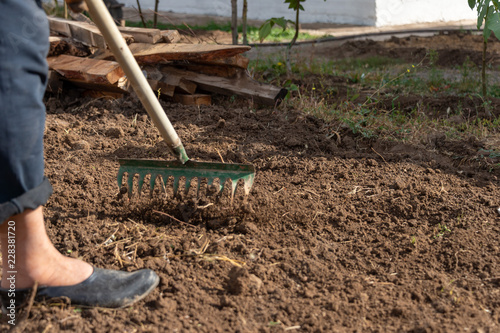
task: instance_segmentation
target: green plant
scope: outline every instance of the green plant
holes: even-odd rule
[[[427,54],[428,58],[429,58],[430,72],[429,79],[428,83],[430,92],[431,91],[438,91],[440,86],[443,84],[443,77],[442,72],[438,69],[436,65],[439,58],[439,54],[436,50],[430,49]]]
[[[483,42],[482,65],[481,80],[482,78],[482,91],[483,99],[487,97],[486,65],[486,56],[488,40],[492,33],[493,32],[498,39],[500,36],[500,2],[497,0],[468,0],[468,3],[471,9],[476,8],[478,17],[477,24],[477,29],[480,29],[484,24],[483,31]],[[491,113],[487,108],[486,111],[487,116],[492,117]]]
[[[286,51],[286,65],[287,73],[290,74],[292,70],[290,60],[290,55],[291,49],[295,43],[298,37],[299,33],[299,14],[301,10],[304,11],[304,8],[301,3],[307,0],[286,0],[283,2],[289,4],[288,8],[295,11],[295,21],[287,20],[283,17],[279,18],[272,18],[264,22],[264,24],[260,27],[259,32],[259,37],[262,42],[270,33],[273,27],[273,26],[277,25],[283,28],[283,32],[287,27],[289,23],[293,24],[295,28],[295,33],[291,41],[288,45]]]
[[[439,228],[438,232],[434,237],[434,239],[444,236],[446,232],[451,232],[451,230],[444,224],[438,224],[438,228]]]

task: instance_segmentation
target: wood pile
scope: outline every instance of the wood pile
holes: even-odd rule
[[[127,27],[118,27],[156,94],[161,98],[189,105],[211,105],[211,94],[237,95],[248,98],[259,104],[275,105],[281,101],[287,93],[286,89],[258,82],[250,77],[247,70],[249,60],[242,54],[250,49],[250,46],[234,45],[194,44],[179,43],[180,37],[178,31]],[[51,47],[48,59],[50,69],[48,91],[54,93],[61,93],[64,89],[79,88],[88,96],[118,98],[132,91],[125,75],[107,47],[103,37],[95,25],[87,21],[74,21],[51,17],[49,18],[51,33],[50,41]]]

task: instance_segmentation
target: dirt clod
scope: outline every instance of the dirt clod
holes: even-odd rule
[[[229,293],[236,295],[240,295],[255,294],[261,289],[263,283],[262,280],[253,274],[250,274],[246,268],[240,267],[233,267],[229,272],[226,287]]]
[[[107,137],[114,138],[120,138],[124,136],[124,132],[122,128],[113,127],[106,130],[105,134]]]

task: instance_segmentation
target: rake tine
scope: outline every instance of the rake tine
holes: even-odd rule
[[[179,177],[174,177],[173,186],[174,196],[177,192],[179,187],[179,183],[180,179]]]
[[[185,188],[184,191],[186,195],[188,194],[191,183],[193,179],[194,178],[186,178],[185,184]]]
[[[121,190],[122,187],[122,184],[123,180],[124,172],[119,172],[117,178],[118,186]]]
[[[138,183],[138,193],[140,194],[142,190],[142,188],[144,181],[145,175],[144,175],[140,173],[137,175],[139,176]]]
[[[231,202],[233,201],[235,192],[236,192],[236,188],[238,184],[238,182],[236,181],[231,180],[232,185],[231,196]]]
[[[201,184],[201,180],[202,179],[198,178],[197,185],[196,196],[199,197],[200,190]]]
[[[129,173],[128,176],[127,180],[128,192],[129,200],[132,196],[133,184],[133,179],[135,174],[133,174]]]
[[[158,174],[151,174],[150,183],[150,199],[153,196],[155,183],[156,179],[158,176]]]

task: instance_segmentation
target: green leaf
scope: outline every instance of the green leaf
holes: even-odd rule
[[[272,19],[265,21],[264,23],[259,29],[259,39],[261,43],[271,32],[273,24]]]
[[[500,13],[496,12],[490,15],[489,15],[485,23],[485,29],[487,29],[494,32],[494,33],[498,40],[499,37],[500,39]]]
[[[475,9],[474,8],[476,5],[476,0],[468,0],[469,6],[471,9]]]
[[[296,11],[300,9],[300,10],[304,10],[304,9],[300,3],[300,2],[304,2],[307,0],[285,0],[285,3],[289,3],[289,9],[294,9],[292,10]]]
[[[273,18],[271,19],[273,23],[283,28],[284,31],[287,27],[287,25],[288,21],[283,17],[279,18]]]
[[[485,42],[487,42],[490,36],[491,36],[492,30],[488,29],[485,28],[483,31],[483,37]]]
[[[478,12],[477,29],[480,29],[483,24],[484,19],[487,14],[488,10],[488,6],[485,4],[480,7],[478,7]]]

